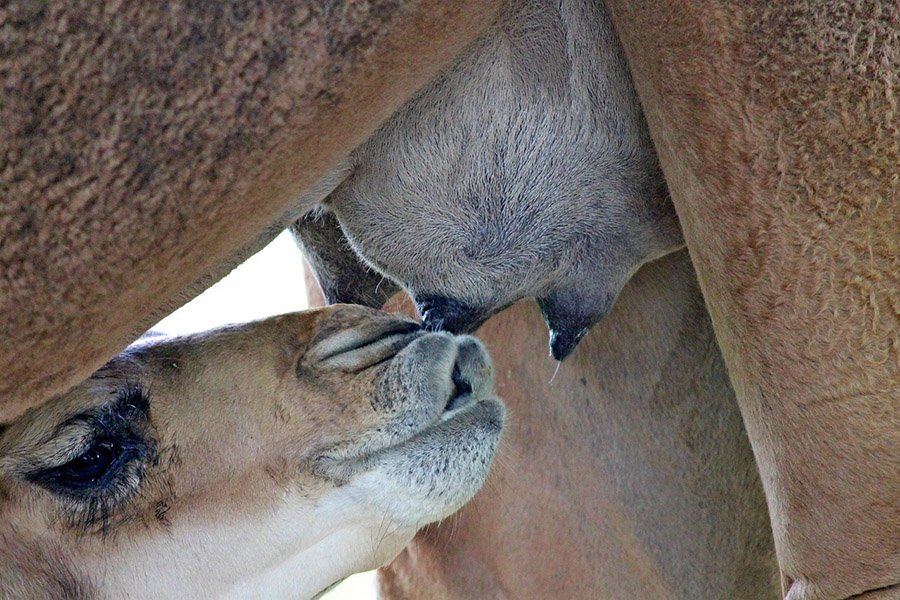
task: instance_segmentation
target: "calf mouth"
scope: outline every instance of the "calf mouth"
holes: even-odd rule
[[[400,476],[412,483],[432,475],[449,476],[456,472],[449,485],[457,485],[460,479],[465,480],[466,487],[481,487],[499,442],[505,420],[505,405],[496,396],[479,399],[461,397],[455,407],[445,409],[438,419],[402,441],[349,456],[320,455],[314,462],[314,472],[334,482],[343,483],[375,470],[395,467]],[[433,490],[442,486],[434,480],[430,485]]]
[[[426,335],[451,339],[456,353],[451,371],[447,373],[449,393],[441,398],[442,406],[435,406],[435,410],[428,419],[409,429],[403,436],[382,440],[386,443],[362,444],[354,449],[344,449],[338,452],[325,452],[315,459],[315,471],[327,477],[345,481],[403,455],[426,452],[437,458],[464,454],[468,451],[475,451],[492,456],[501,432],[505,416],[505,406],[492,392],[492,370],[489,357],[481,344],[469,336],[453,336],[416,331],[409,333],[399,333],[383,338],[385,346],[402,343],[404,347],[413,340]],[[435,403],[439,398],[421,398],[422,403]],[[381,356],[381,351],[370,354]]]
[[[501,401],[494,397],[470,401],[458,408],[446,411],[438,422],[427,427],[406,441],[383,450],[367,458],[366,472],[357,480],[370,502],[384,510],[397,522],[417,527],[445,518],[461,508],[474,497],[486,482],[501,439],[505,410]]]

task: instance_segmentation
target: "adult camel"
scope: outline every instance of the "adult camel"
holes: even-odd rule
[[[900,123],[897,113],[900,65],[900,6],[895,2],[735,2],[712,0],[655,2],[612,0],[607,2],[623,44],[753,446],[768,499],[785,596],[790,600],[900,598],[900,252]]]
[[[22,0],[0,5],[0,375],[0,421],[8,420],[82,380],[169,311],[196,295],[311,207],[318,178],[364,139],[417,88],[426,83],[492,20],[501,3],[466,0],[382,0],[323,3],[270,0],[261,2],[163,3],[74,1],[62,3]]]
[[[896,161],[895,90],[896,7],[884,2],[861,12],[794,2],[770,10],[760,4],[622,5],[610,5],[623,40],[736,388],[762,472],[774,522],[784,586],[790,598],[891,597],[898,581],[896,443],[897,351],[896,270]],[[308,186],[473,37],[497,10],[479,3],[401,4],[335,18],[299,9],[294,19],[267,11],[260,31],[245,28],[249,52],[231,36],[247,13],[230,4],[203,14],[147,15],[126,7],[101,16],[96,6],[24,4],[3,7],[3,213],[2,218],[2,395],[4,420],[76,382],[120,348],[159,312],[184,300],[284,213],[292,194]],[[291,39],[323,50],[300,59],[269,52],[263,40]],[[867,142],[858,154],[837,146],[837,132]],[[457,27],[434,26],[447,13],[461,19]],[[400,74],[390,82],[375,69],[391,66]],[[219,63],[196,60],[221,47]],[[178,53],[161,52],[179,38],[186,43]],[[272,83],[266,63],[285,72]],[[64,123],[66,101],[78,119]],[[58,199],[67,197],[76,209],[64,210]],[[296,29],[287,38],[275,25]],[[411,30],[431,22],[423,36]],[[325,144],[315,133],[329,131]]]

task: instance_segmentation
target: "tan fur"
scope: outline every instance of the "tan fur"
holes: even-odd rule
[[[473,495],[485,479],[503,419],[503,406],[491,396],[491,364],[480,345],[472,337],[425,333],[409,321],[360,307],[336,306],[180,338],[154,340],[130,348],[80,385],[0,429],[0,598],[94,598],[309,597],[352,572],[379,567],[398,553],[421,525],[447,516]],[[89,487],[63,488],[51,471],[67,464],[98,440],[112,441],[132,456]],[[459,380],[472,389],[465,399],[458,394]]]
[[[897,109],[900,44],[900,9],[896,2],[619,2],[609,2],[623,43],[726,360],[760,467],[772,516],[784,591],[789,600],[900,597],[900,286],[900,178],[900,131]]]
[[[648,265],[625,288],[615,309],[582,343],[577,352],[559,367],[544,354],[539,313],[523,302],[489,320],[477,335],[489,346],[497,371],[497,386],[511,410],[499,456],[483,493],[450,519],[425,529],[379,577],[380,592],[386,599],[549,598],[710,598],[759,600],[778,596],[777,566],[763,493],[755,463],[690,263],[684,251]]]
[[[497,12],[498,2],[371,1],[321,4],[272,1],[261,2],[145,3],[50,2],[21,0],[0,6],[0,339],[0,418],[9,418],[83,379],[159,317],[202,289],[280,228],[266,229],[296,207],[296,198],[472,40]]]
[[[770,502],[785,587],[791,600],[893,594],[898,580],[898,440],[897,173],[897,5],[890,3],[728,3],[710,2],[610,3],[737,391]],[[0,97],[0,200],[1,399],[3,415],[12,415],[76,381],[117,350],[161,308],[179,303],[202,276],[220,274],[228,256],[253,246],[254,238],[283,213],[290,196],[307,187],[464,45],[494,13],[479,3],[449,5],[447,12],[478,5],[479,11],[455,13],[455,27],[435,18],[446,3],[404,5],[371,29],[366,11],[332,21],[317,14],[287,38],[277,26],[298,22],[266,16],[273,29],[253,32],[247,46],[260,51],[220,65],[179,52],[168,66],[164,50],[176,37],[203,43],[189,29],[207,18],[173,18],[167,29],[150,6],[112,6],[107,16],[94,4],[22,2],[0,8],[4,92]],[[262,41],[295,38],[303,48],[326,48],[334,32],[363,50],[352,56],[311,53],[292,75],[271,97],[257,98],[264,67]],[[162,91],[183,58],[185,90]],[[148,170],[140,157],[171,153],[173,161]],[[217,23],[240,18],[223,5],[207,17]],[[220,73],[221,88],[202,73],[207,68]],[[249,93],[245,110],[232,102],[241,91]],[[40,110],[48,102],[71,110]],[[290,115],[283,130],[276,116]],[[237,130],[254,133],[243,141]]]

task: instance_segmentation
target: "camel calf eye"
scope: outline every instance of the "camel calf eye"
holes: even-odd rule
[[[110,440],[100,440],[95,442],[87,449],[75,458],[44,473],[43,478],[57,486],[77,490],[96,485],[104,478],[122,454],[121,448],[114,442]]]

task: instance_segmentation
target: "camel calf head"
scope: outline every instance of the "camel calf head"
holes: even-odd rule
[[[421,525],[446,517],[473,496],[485,479],[505,416],[502,404],[491,396],[492,368],[482,345],[471,337],[423,332],[416,323],[362,307],[336,306],[179,338],[152,339],[129,348],[76,388],[29,412],[0,430],[0,592],[4,598],[179,597],[235,596],[308,597],[350,573],[381,565],[397,554]]]
[[[606,314],[626,282],[640,265],[683,246],[680,231],[619,43],[601,3],[568,0],[556,5],[529,1],[515,2],[498,23],[443,76],[416,96],[351,157],[351,175],[325,200],[356,252],[370,265],[403,285],[413,297],[427,325],[458,332],[472,330],[486,318],[524,297],[536,297],[551,331],[551,351],[558,360],[568,355],[591,326]],[[329,237],[310,230],[315,224],[305,223],[299,231],[308,246]],[[335,300],[359,299],[358,291]],[[365,284],[365,276],[351,278]]]

